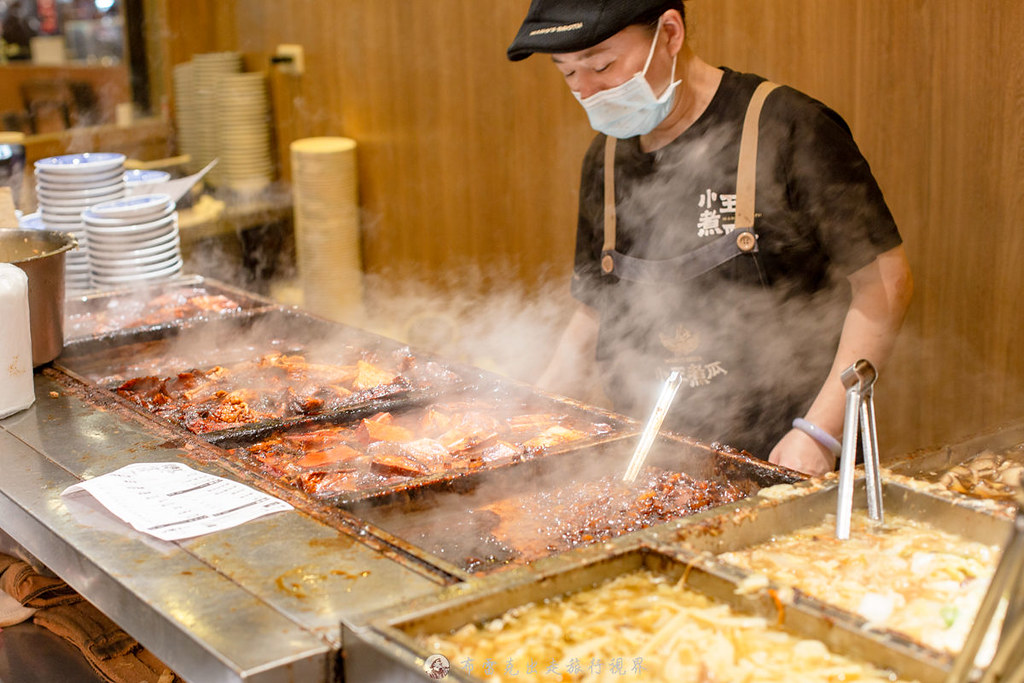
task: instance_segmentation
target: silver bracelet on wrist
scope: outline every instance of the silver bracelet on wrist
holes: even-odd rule
[[[842,448],[841,443],[830,434],[821,428],[801,417],[793,420],[792,427],[805,433],[820,444],[828,448],[833,455],[837,457],[841,454]]]

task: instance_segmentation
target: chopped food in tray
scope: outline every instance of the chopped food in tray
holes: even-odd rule
[[[486,681],[531,681],[636,680],[672,683],[724,681],[735,683],[810,681],[854,681],[886,683],[900,680],[890,673],[831,651],[821,641],[800,638],[773,627],[762,617],[744,614],[685,587],[683,583],[645,569],[620,576],[591,589],[516,607],[483,624],[468,624],[452,632],[419,636],[419,644],[428,652],[444,654],[453,666]]]
[[[744,498],[746,494],[737,485],[693,478],[685,473],[647,466],[632,485],[623,483],[621,471],[588,480],[579,478],[580,471],[560,472],[547,483],[536,482],[532,491],[503,492],[500,484],[492,483],[471,494],[437,498],[424,510],[355,511],[394,535],[472,572],[484,573],[531,562],[547,556],[588,545]],[[565,469],[579,470],[580,462],[566,463]]]
[[[745,494],[734,484],[695,479],[684,473],[647,466],[632,485],[624,483],[620,473],[609,474],[597,479],[501,500],[482,508],[495,514],[500,521],[490,532],[525,557],[531,559],[600,541],[744,498]]]
[[[186,320],[216,316],[242,311],[247,307],[235,299],[224,294],[214,293],[204,288],[192,287],[186,289],[167,292],[151,298],[142,298],[127,296],[112,296],[103,301],[105,307],[92,310],[86,305],[76,307],[71,302],[65,321],[66,337],[73,338],[104,334],[135,328],[168,324]]]
[[[284,479],[321,498],[348,492],[372,489],[401,483],[417,477],[473,470],[489,465],[512,462],[583,440],[612,432],[612,427],[604,422],[564,412],[549,412],[551,404],[531,405],[526,401],[509,400],[504,402],[479,399],[472,401],[454,401],[409,409],[397,414],[382,412],[354,423],[284,431],[253,445],[235,451],[256,462],[263,471]]]
[[[995,500],[1013,500],[1016,492],[1024,483],[1021,478],[1024,473],[1024,443],[1000,452],[985,450],[945,472],[937,480],[952,491],[976,498]]]
[[[155,414],[183,426],[194,433],[207,433],[270,420],[327,413],[373,399],[400,394],[415,386],[405,373],[413,369],[414,359],[410,356],[404,356],[405,363],[386,363],[370,352],[346,365],[310,362],[302,355],[269,354],[252,361],[185,371],[169,377],[147,376],[130,379],[117,387],[116,391]]]
[[[768,577],[866,619],[871,626],[896,631],[934,649],[954,653],[960,650],[1001,555],[998,547],[966,539],[908,518],[887,514],[884,526],[871,521],[862,509],[853,514],[850,538],[844,541],[836,540],[834,518],[754,547],[721,554],[720,559]]]

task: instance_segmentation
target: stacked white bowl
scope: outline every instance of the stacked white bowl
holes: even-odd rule
[[[259,192],[273,180],[274,168],[271,146],[270,113],[265,75],[261,72],[227,74],[221,77],[218,93],[218,156],[220,160],[218,166],[223,184],[232,189],[244,193]]]
[[[78,241],[78,248],[67,253],[65,261],[65,288],[68,293],[81,293],[91,290],[91,272],[89,258],[90,240],[82,220],[82,213],[93,205],[120,199],[126,194],[123,176],[125,156],[117,153],[82,153],[45,158],[35,162],[36,192],[40,218],[47,229],[73,233]]]
[[[116,289],[142,282],[148,283],[172,278],[180,272],[182,264],[177,216],[174,202],[167,194],[149,194],[130,197],[93,206],[82,214],[90,246],[89,263],[93,286],[99,289]]]

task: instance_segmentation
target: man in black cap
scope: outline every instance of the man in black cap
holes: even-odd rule
[[[538,385],[552,390],[579,393],[579,382],[592,374],[580,370],[578,360],[596,358],[605,389],[618,411],[644,418],[668,369],[679,369],[686,378],[664,426],[705,440],[725,443],[806,473],[821,474],[835,467],[846,397],[839,374],[861,357],[880,367],[888,358],[908,306],[913,284],[900,236],[879,189],[844,120],[825,105],[793,89],[704,62],[686,44],[685,12],[681,0],[534,0],[507,54],[511,61],[548,53],[598,133],[583,163],[572,294],[580,303]]]

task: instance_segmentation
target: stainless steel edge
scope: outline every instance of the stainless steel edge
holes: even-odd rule
[[[341,650],[341,623],[359,624],[362,614],[438,590],[439,583],[381,555],[350,536],[297,511],[276,514],[228,530],[176,543],[164,543],[135,531],[102,508],[59,496],[66,486],[134,462],[179,461],[221,476],[231,476],[209,463],[200,465],[140,424],[96,407],[68,393],[50,378],[36,374],[36,405],[0,422],[0,528],[189,681],[333,681],[341,674],[336,663]]]

